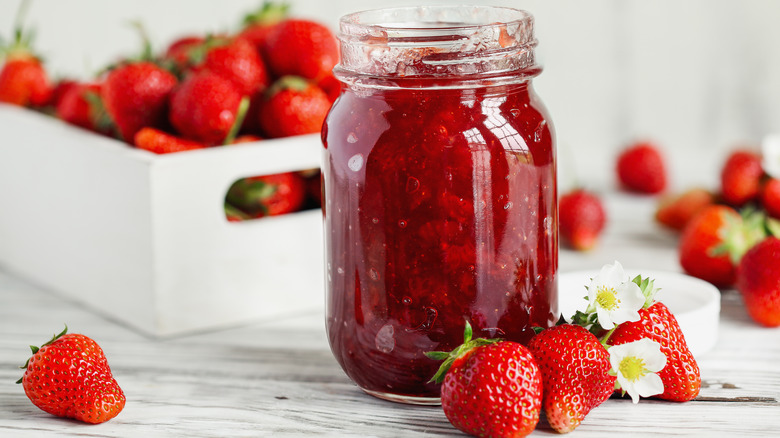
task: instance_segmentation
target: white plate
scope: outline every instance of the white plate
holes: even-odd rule
[[[631,279],[640,274],[655,280],[655,287],[659,289],[655,299],[663,302],[670,310],[677,320],[693,355],[697,357],[713,348],[717,340],[720,310],[720,292],[715,286],[697,278],[677,273],[636,269],[625,269]],[[587,294],[586,286],[599,271],[576,271],[567,273],[561,273],[559,277],[559,306],[562,314],[569,317],[579,310],[585,310],[587,302],[584,298]]]

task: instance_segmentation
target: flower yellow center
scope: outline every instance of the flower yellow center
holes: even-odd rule
[[[647,374],[647,370],[643,359],[635,356],[627,356],[620,361],[619,368],[620,373],[629,381],[635,381]]]
[[[620,302],[617,298],[617,293],[614,288],[606,286],[599,288],[596,296],[596,301],[600,307],[606,310],[613,310],[617,308]]]

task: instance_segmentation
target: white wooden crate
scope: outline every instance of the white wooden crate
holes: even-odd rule
[[[227,222],[223,209],[224,196],[231,183],[242,177],[319,167],[322,153],[318,134],[158,156],[68,125],[50,117],[0,103],[0,265],[39,284],[73,298],[87,306],[153,336],[167,336],[233,325],[244,321],[311,310],[323,307],[323,260],[321,213],[319,209],[238,223]]]

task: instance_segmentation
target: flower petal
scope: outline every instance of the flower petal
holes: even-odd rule
[[[615,325],[612,320],[610,312],[600,306],[596,306],[596,310],[598,319],[598,323],[600,324],[602,328],[608,330],[612,329]]]
[[[648,397],[660,394],[664,392],[664,386],[660,376],[654,373],[650,373],[639,379],[633,382],[634,389],[639,396],[644,397]]]

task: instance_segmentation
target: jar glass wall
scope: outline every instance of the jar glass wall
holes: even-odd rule
[[[438,403],[439,386],[428,382],[440,364],[424,356],[426,351],[451,350],[461,343],[466,319],[474,328],[475,337],[499,337],[524,343],[533,336],[533,326],[549,327],[557,321],[557,211],[554,133],[545,109],[533,90],[531,81],[540,71],[534,59],[533,19],[527,12],[506,8],[465,6],[461,7],[412,7],[363,12],[341,18],[340,31],[342,59],[335,72],[344,86],[323,127],[324,160],[323,169],[326,254],[326,323],[332,352],[349,377],[364,390],[382,398],[420,404]]]

